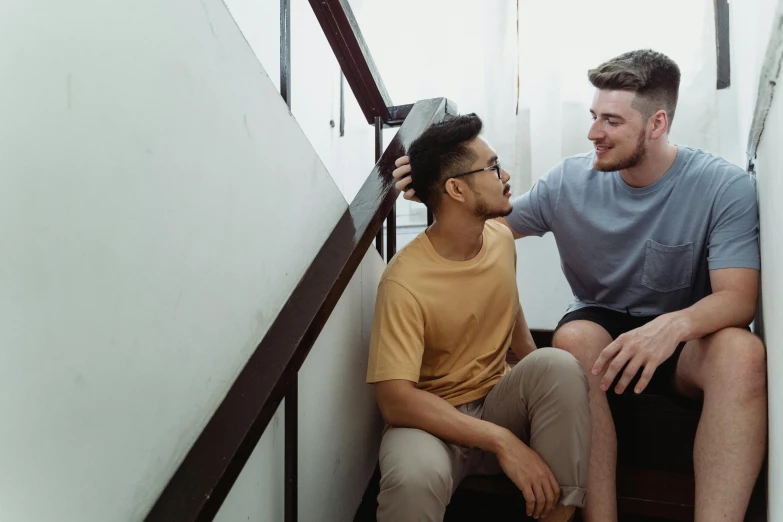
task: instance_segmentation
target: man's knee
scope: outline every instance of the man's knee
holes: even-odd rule
[[[576,357],[569,352],[561,349],[549,348],[542,348],[535,351],[524,359],[523,362],[529,359],[532,364],[533,362],[541,367],[542,371],[549,372],[560,375],[584,376],[584,373]]]
[[[451,470],[444,467],[442,463],[428,462],[426,456],[420,460],[409,460],[392,468],[382,476],[381,489],[398,489],[412,493],[419,492],[435,493],[439,496],[450,495],[452,487],[452,481]]]
[[[524,358],[520,364],[526,364],[531,366],[530,371],[532,375],[528,379],[540,382],[546,386],[551,385],[554,393],[563,397],[570,401],[579,403],[589,390],[588,382],[582,366],[575,356],[568,352],[553,348],[541,348]],[[527,383],[523,380],[523,386]]]
[[[705,348],[706,352],[704,360],[705,369],[705,388],[714,387],[730,387],[734,393],[743,398],[755,397],[766,394],[766,351],[763,343],[758,337],[746,330],[738,328],[726,328],[710,336]]]
[[[413,446],[408,449],[408,458],[393,458],[393,463],[389,466],[388,457],[382,458],[380,490],[378,497],[377,521],[382,522],[406,522],[410,520],[433,522],[442,520],[451,496],[453,483],[450,462],[447,466],[443,459],[433,459],[426,453]],[[383,459],[387,461],[384,467]]]
[[[579,361],[570,353],[554,348],[542,348],[524,358],[520,364],[529,363],[529,375],[523,375],[521,395],[530,412],[531,432],[531,443],[550,467],[561,485],[571,487],[563,489],[564,499],[572,503],[582,503],[587,477],[587,465],[589,461],[591,438],[591,417],[588,382]]]
[[[592,365],[600,353],[612,340],[604,328],[595,323],[588,321],[580,320],[567,323],[559,328],[555,333],[553,340],[554,347],[564,350],[572,354],[581,362],[583,367],[586,365]]]
[[[404,445],[397,445],[394,449],[383,454],[384,448],[382,447],[381,469],[382,473],[381,482],[381,491],[393,491],[401,497],[397,501],[411,501],[422,500],[421,495],[431,496],[435,495],[444,505],[448,503],[452,490],[453,483],[452,474],[452,465],[447,449],[442,448],[443,442],[435,440],[438,447],[430,447],[429,441],[417,440],[410,437],[404,440]],[[425,434],[434,439],[431,435]]]

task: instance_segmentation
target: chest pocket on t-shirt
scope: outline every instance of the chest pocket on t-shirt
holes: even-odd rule
[[[669,292],[691,286],[693,264],[693,250],[694,246],[692,242],[676,246],[668,246],[660,244],[652,240],[647,240],[644,267],[642,278],[642,284],[648,288],[662,292]]]

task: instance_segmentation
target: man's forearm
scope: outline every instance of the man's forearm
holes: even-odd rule
[[[398,393],[392,398],[383,402],[381,408],[385,419],[391,426],[421,429],[441,439],[452,443],[497,453],[502,442],[510,433],[506,429],[492,423],[474,418],[459,411],[443,399],[431,393],[413,388],[409,388],[403,393]]]
[[[728,327],[745,327],[752,321],[755,314],[756,306],[755,300],[748,299],[747,295],[733,290],[723,290],[707,296],[688,308],[669,314],[679,334],[680,342],[685,342],[703,337]]]
[[[512,334],[511,345],[511,349],[520,360],[536,350],[536,345],[525,319],[521,304],[520,305],[517,314],[516,322]]]

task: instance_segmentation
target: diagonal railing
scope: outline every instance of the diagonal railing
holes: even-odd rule
[[[445,98],[426,100],[411,105],[393,106],[386,91],[346,0],[309,0],[367,120],[375,126],[376,164],[360,190],[327,239],[268,331],[229,390],[227,394],[174,474],[146,518],[147,522],[193,522],[213,519],[284,398],[285,402],[285,521],[290,522],[297,520],[297,422],[298,414],[297,375],[310,350],[374,239],[379,252],[383,257],[383,222],[387,220],[387,253],[389,260],[395,253],[394,207],[398,194],[391,175],[396,158],[404,154],[411,143],[432,124],[457,113],[455,105]],[[291,66],[290,61],[290,0],[281,0],[281,94],[290,107]],[[386,126],[402,126],[383,154],[381,131]]]

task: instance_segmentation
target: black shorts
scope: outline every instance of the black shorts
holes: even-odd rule
[[[555,331],[567,323],[578,320],[584,320],[592,322],[604,328],[614,340],[622,334],[640,327],[653,320],[658,316],[640,317],[621,312],[598,307],[585,307],[566,314],[559,322]],[[685,344],[680,342],[670,358],[663,362],[656,370],[650,382],[643,393],[679,397],[674,387],[677,363]],[[626,388],[632,392],[641,375],[641,369]],[[620,371],[609,390],[613,390],[623,375]]]

